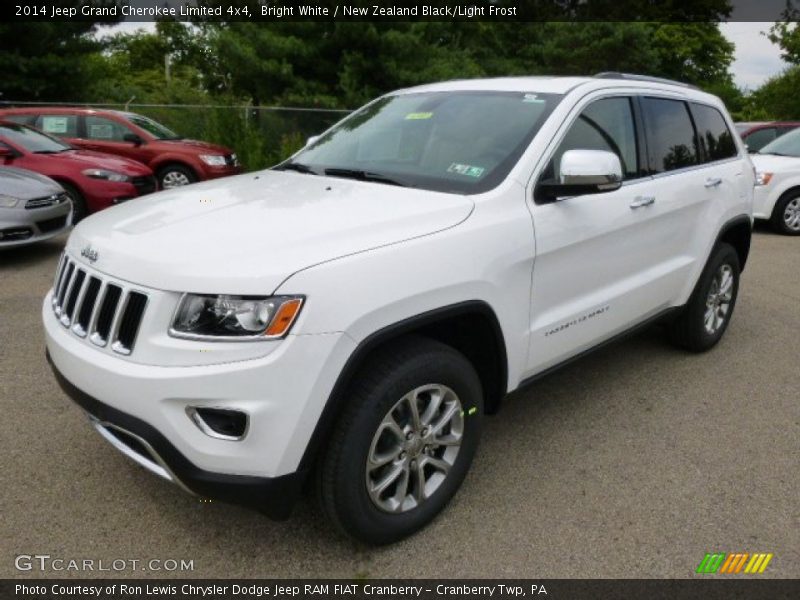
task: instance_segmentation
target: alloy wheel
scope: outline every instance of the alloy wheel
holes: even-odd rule
[[[456,393],[445,385],[429,384],[417,388],[405,395],[389,410],[380,423],[372,439],[365,469],[367,490],[372,503],[382,511],[392,513],[403,513],[418,507],[434,494],[446,479],[460,451],[464,430],[464,417],[462,404]]]
[[[800,196],[788,202],[784,210],[783,219],[787,228],[793,231],[800,231]]]
[[[716,334],[724,325],[728,315],[733,297],[734,278],[733,270],[729,264],[722,264],[717,271],[712,281],[706,303],[706,309],[704,317],[704,324],[706,332],[711,335]]]

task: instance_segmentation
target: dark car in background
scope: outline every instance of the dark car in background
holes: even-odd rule
[[[61,186],[53,180],[33,172],[21,169],[0,167],[0,249],[41,241],[57,235],[66,230],[71,223],[72,206],[69,197]]]
[[[235,153],[229,148],[205,142],[185,139],[161,124],[145,116],[123,111],[68,108],[37,107],[0,110],[0,117],[33,126],[49,134],[63,138],[74,146],[117,155],[138,161],[150,167],[156,175],[162,190],[192,183],[196,181],[223,177],[240,173],[241,167]]]
[[[115,156],[75,148],[61,140],[24,125],[0,120],[0,165],[26,169],[49,177],[59,183],[71,198],[74,212],[73,221],[77,222],[86,215],[141,195],[156,191],[156,181],[151,170],[141,163]]]
[[[757,152],[767,144],[800,126],[800,122],[788,121],[776,121],[774,122],[744,122],[736,123],[735,126],[737,131],[747,145],[749,152],[753,153]]]

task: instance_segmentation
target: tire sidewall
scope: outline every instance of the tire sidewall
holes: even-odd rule
[[[88,207],[84,198],[80,192],[72,185],[62,183],[60,184],[69,197],[72,204],[72,225],[76,224],[88,216]]]
[[[362,541],[379,544],[391,542],[411,534],[432,520],[444,507],[460,486],[468,470],[480,439],[483,408],[480,381],[467,361],[454,353],[444,355],[434,363],[423,357],[408,362],[378,385],[349,429],[348,437],[353,443],[348,443],[340,457],[338,476],[335,483],[335,495],[338,500],[351,508],[342,523],[348,531],[355,532]],[[416,388],[427,384],[441,384],[451,388],[461,401],[464,412],[464,435],[459,453],[446,478],[432,496],[418,507],[403,513],[391,514],[383,511],[374,505],[367,492],[365,468],[373,437],[385,415],[404,395]]]
[[[723,336],[730,322],[737,302],[740,277],[740,266],[738,256],[733,247],[727,244],[721,244],[716,250],[706,267],[694,295],[690,312],[691,326],[697,329],[701,344],[704,348],[709,348],[716,344]],[[728,264],[733,270],[733,280],[732,296],[728,312],[722,326],[712,334],[707,332],[704,324],[707,299],[714,279],[718,271],[724,264]]]

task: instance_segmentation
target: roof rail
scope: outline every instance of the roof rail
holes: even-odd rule
[[[674,85],[694,89],[701,89],[694,85],[670,79],[644,75],[626,73],[610,71],[595,74],[594,77],[604,79],[617,79],[639,81]]]

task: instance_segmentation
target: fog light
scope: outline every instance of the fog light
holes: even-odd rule
[[[217,439],[232,441],[242,440],[247,434],[249,419],[247,414],[241,411],[228,409],[195,407],[187,407],[187,414],[192,420],[205,434]]]

